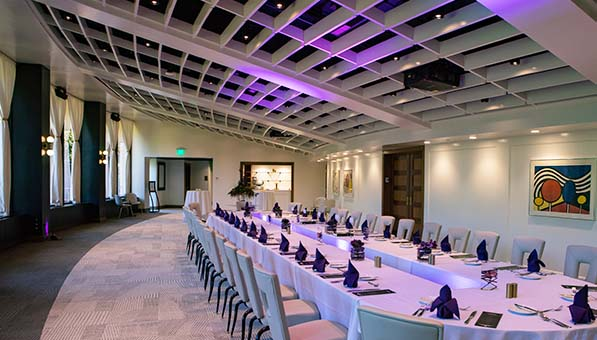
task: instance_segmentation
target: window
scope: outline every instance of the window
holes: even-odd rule
[[[74,137],[72,129],[68,129],[64,128],[64,150],[63,154],[64,160],[63,166],[64,170],[64,177],[63,181],[64,185],[64,203],[71,203],[73,199],[72,192],[71,184],[72,166],[72,159],[73,149]]]
[[[117,157],[118,161],[117,166],[118,166],[117,175],[118,191],[118,195],[122,196],[126,195],[127,191],[127,180],[126,182],[127,174],[126,175],[127,167],[127,157],[126,146],[121,142],[118,146],[118,150]]]

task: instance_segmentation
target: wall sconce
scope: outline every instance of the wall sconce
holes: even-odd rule
[[[53,151],[53,144],[55,140],[53,136],[49,136],[45,137],[46,136],[41,136],[41,147],[42,147],[41,151],[41,155],[44,156],[53,156],[54,152]]]
[[[107,165],[107,157],[108,153],[107,150],[100,150],[99,153],[99,164],[102,165]]]

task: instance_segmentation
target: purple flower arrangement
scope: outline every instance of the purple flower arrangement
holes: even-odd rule
[[[363,260],[365,257],[365,253],[364,242],[360,240],[355,239],[351,241],[351,259],[354,260]]]
[[[431,255],[432,249],[437,249],[437,243],[433,240],[426,242],[422,242],[418,245],[417,252],[417,258],[420,259],[425,259],[430,253]]]

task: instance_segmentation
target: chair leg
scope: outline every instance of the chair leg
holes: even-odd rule
[[[246,320],[249,315],[253,311],[252,308],[248,308],[243,314],[241,320],[241,340],[244,340],[245,338],[245,334]],[[234,330],[234,326],[233,328],[232,332]],[[232,337],[232,334],[231,335]]]
[[[209,263],[204,273],[205,273],[204,278],[204,290],[207,290],[207,285],[209,281],[210,270],[213,268],[213,264]]]
[[[259,319],[255,316],[249,321],[249,324],[247,336],[247,340],[251,339],[252,331],[254,322]]]
[[[212,295],[215,283],[215,279],[221,277],[221,275],[214,270],[211,276],[210,287],[210,289],[208,299],[208,303],[210,302]]]
[[[195,242],[196,244],[195,240],[193,240],[190,249],[191,247],[190,252],[190,259],[192,260],[195,248]],[[188,255],[188,252],[187,253]]]
[[[227,324],[227,331],[229,330],[230,326],[230,322],[232,314],[232,304],[235,297],[239,296],[238,292],[234,292],[236,293],[232,296],[231,297],[229,303],[228,321]]]
[[[219,282],[218,287],[218,294],[217,298],[216,313],[218,313],[220,301],[221,295],[221,288],[224,283],[228,281],[226,278],[224,278]]]
[[[231,289],[233,289],[232,285],[231,287],[230,285],[225,291],[224,299],[223,303],[223,307],[222,316],[222,318],[226,307],[226,306],[228,298],[228,294]]]
[[[241,304],[246,306],[246,304],[245,302],[241,300],[242,301],[237,302],[236,306],[235,304],[235,309],[233,318],[232,325],[230,332],[231,337],[233,337],[234,330],[238,315],[239,308]],[[229,322],[230,324],[230,320],[229,318]]]
[[[269,326],[265,326],[263,327],[257,332],[256,336],[256,340],[260,340],[260,339],[264,332],[268,331],[270,329]]]
[[[119,215],[118,217],[120,220],[122,212],[123,208],[124,207],[119,207]]]

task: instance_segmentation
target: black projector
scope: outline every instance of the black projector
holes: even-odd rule
[[[440,59],[440,60],[414,68],[404,72],[404,84],[406,88],[414,88],[426,91],[435,92],[450,90],[457,88],[460,84],[460,76],[465,72],[462,68],[446,60]]]

